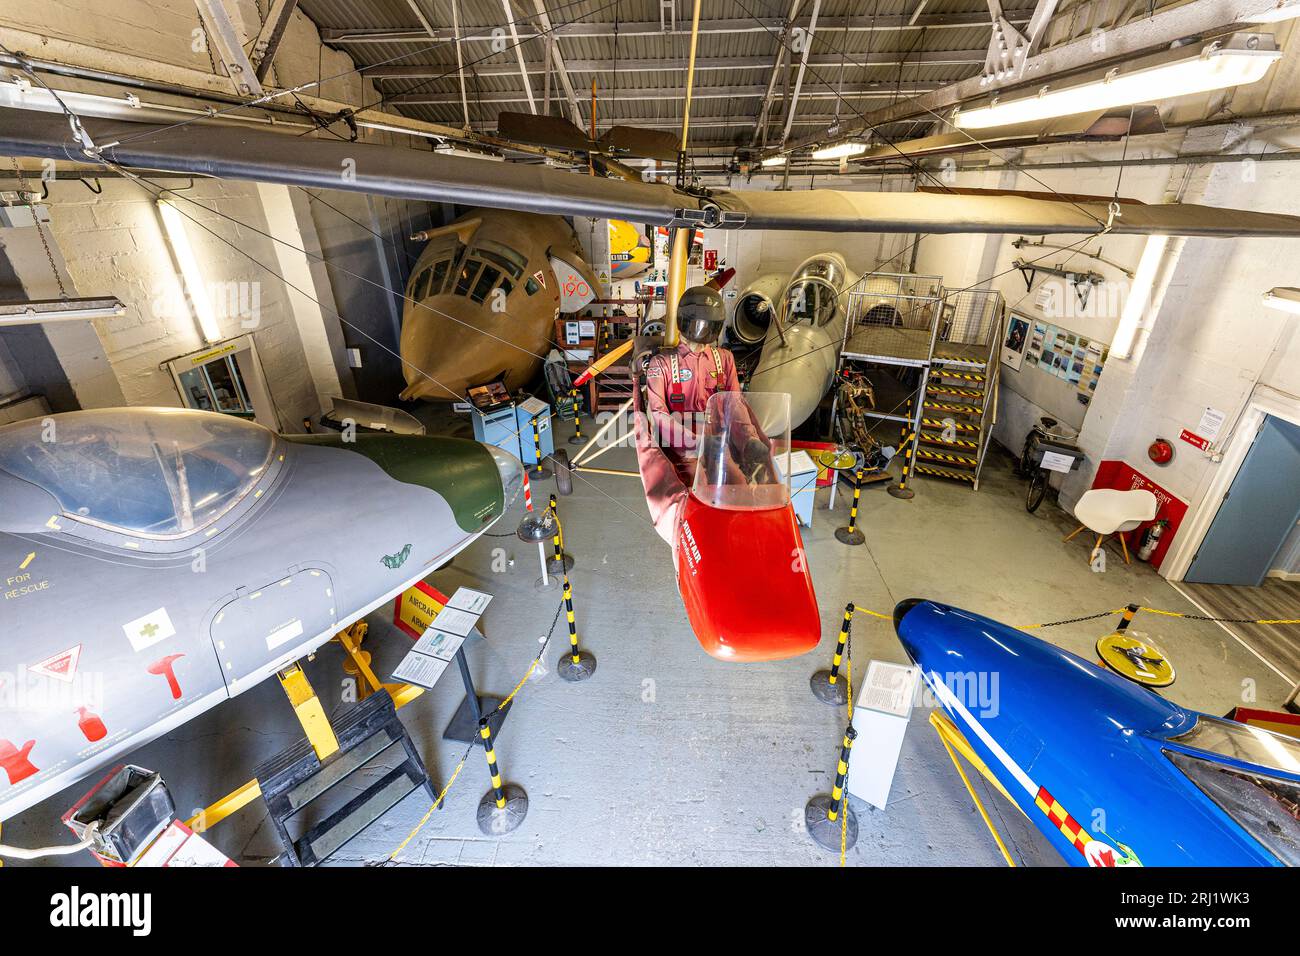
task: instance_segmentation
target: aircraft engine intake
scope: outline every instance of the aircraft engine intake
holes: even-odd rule
[[[774,273],[761,276],[747,287],[737,299],[731,317],[729,336],[733,343],[741,345],[757,345],[763,341],[779,301],[786,279],[783,275]]]

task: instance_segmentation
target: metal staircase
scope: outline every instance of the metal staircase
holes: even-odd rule
[[[997,354],[1005,319],[1003,298],[997,291],[970,289],[945,294],[942,323],[934,344],[924,389],[918,445],[915,454],[914,470],[917,474],[966,482],[976,489],[996,416],[996,394],[999,364]]]

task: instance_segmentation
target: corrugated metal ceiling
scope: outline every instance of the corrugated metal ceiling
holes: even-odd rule
[[[541,109],[546,54],[535,0],[300,0],[300,9],[322,29],[327,43],[349,53],[359,65],[419,72],[417,76],[371,76],[383,96],[418,95],[421,100],[386,104],[414,118],[459,125],[464,121],[453,28],[453,2],[460,36],[476,35],[460,42],[468,117],[474,129],[494,130],[497,112],[529,110],[517,52],[508,33],[507,7],[517,31],[533,97]],[[990,33],[986,0],[821,0],[791,135],[796,136],[916,92],[978,75]],[[660,30],[660,0],[543,0],[585,126],[590,122],[591,84],[597,83],[597,128],[620,122],[670,128],[680,124],[691,0],[676,0],[676,29]],[[750,142],[779,47],[779,28],[789,10],[790,0],[703,0],[691,146],[716,149]],[[1114,22],[1130,6],[1120,0],[1062,0],[1048,31],[1053,43]],[[767,142],[778,142],[787,112],[782,94],[795,71],[787,68],[778,76]],[[872,28],[876,19],[910,17],[920,4],[918,27]],[[551,112],[569,114],[558,75],[551,76]],[[930,18],[946,14],[965,15],[965,25],[937,27]],[[802,0],[796,24],[807,30],[814,0]],[[1031,0],[1003,0],[1012,18],[1030,9]],[[421,18],[440,34],[424,40]],[[375,38],[374,32],[410,34],[403,39]]]

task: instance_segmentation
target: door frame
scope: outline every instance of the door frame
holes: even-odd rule
[[[1300,427],[1300,402],[1295,397],[1261,384],[1250,397],[1233,431],[1231,439],[1223,450],[1220,465],[1210,482],[1193,517],[1181,528],[1162,568],[1162,573],[1169,581],[1182,581],[1217,516],[1221,506],[1267,417],[1272,416]]]
[[[254,420],[276,432],[280,431],[281,427],[252,335],[246,334],[218,342],[198,351],[185,354],[161,363],[171,377],[183,407],[189,407],[180,378],[182,372],[228,357],[237,360],[243,356],[250,359],[246,366],[242,365],[238,367],[247,399],[252,405]]]

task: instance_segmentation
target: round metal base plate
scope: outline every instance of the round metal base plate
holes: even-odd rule
[[[837,528],[834,533],[837,540],[847,545],[861,545],[865,543],[865,536],[860,529],[853,529],[852,531],[847,527]]]
[[[528,798],[523,788],[513,784],[506,784],[503,788],[506,800],[505,806],[499,808],[496,804],[496,795],[494,790],[489,790],[483,797],[478,805],[476,817],[480,831],[487,836],[501,836],[514,830],[522,824],[528,811]]]
[[[552,469],[544,465],[539,468],[535,465],[528,465],[526,468],[530,482],[549,480],[555,475]]]
[[[810,677],[810,687],[815,697],[826,703],[836,705],[845,705],[847,701],[847,683],[841,675],[833,685],[829,680],[830,670],[823,670],[817,672]]]
[[[832,805],[831,796],[827,794],[821,794],[814,797],[805,807],[805,826],[811,837],[822,847],[838,852],[841,845],[842,822],[840,817],[834,820],[828,819],[827,815]],[[856,815],[846,801],[842,811],[847,819],[844,835],[845,841],[845,849],[851,849],[857,842],[859,831]]]
[[[553,554],[547,557],[547,568],[549,574],[556,575],[560,574],[564,571],[571,571],[574,566],[574,559],[572,555],[566,552],[563,556],[563,568],[561,568],[561,562]]]
[[[534,511],[525,515],[517,529],[517,535],[521,540],[529,543],[550,542],[556,534],[557,525],[551,512],[547,511]]]
[[[575,445],[584,444],[590,440],[588,436],[583,436],[575,434],[568,439],[568,444]]]
[[[579,650],[577,663],[573,663],[572,654],[567,652],[557,661],[556,668],[557,677],[569,682],[578,682],[586,680],[594,675],[597,665],[595,657],[588,652]]]
[[[899,487],[898,485],[894,484],[887,489],[889,495],[899,499],[908,500],[912,499],[915,494],[913,490]]]
[[[1113,633],[1099,639],[1096,644],[1096,650],[1103,664],[1109,669],[1127,679],[1147,687],[1158,688],[1170,686],[1176,680],[1176,673],[1172,664],[1161,650],[1150,642],[1120,633]]]
[[[562,589],[562,581],[558,576],[551,575],[547,578],[539,577],[535,580],[534,585],[535,590],[547,592],[552,591],[556,591]]]

